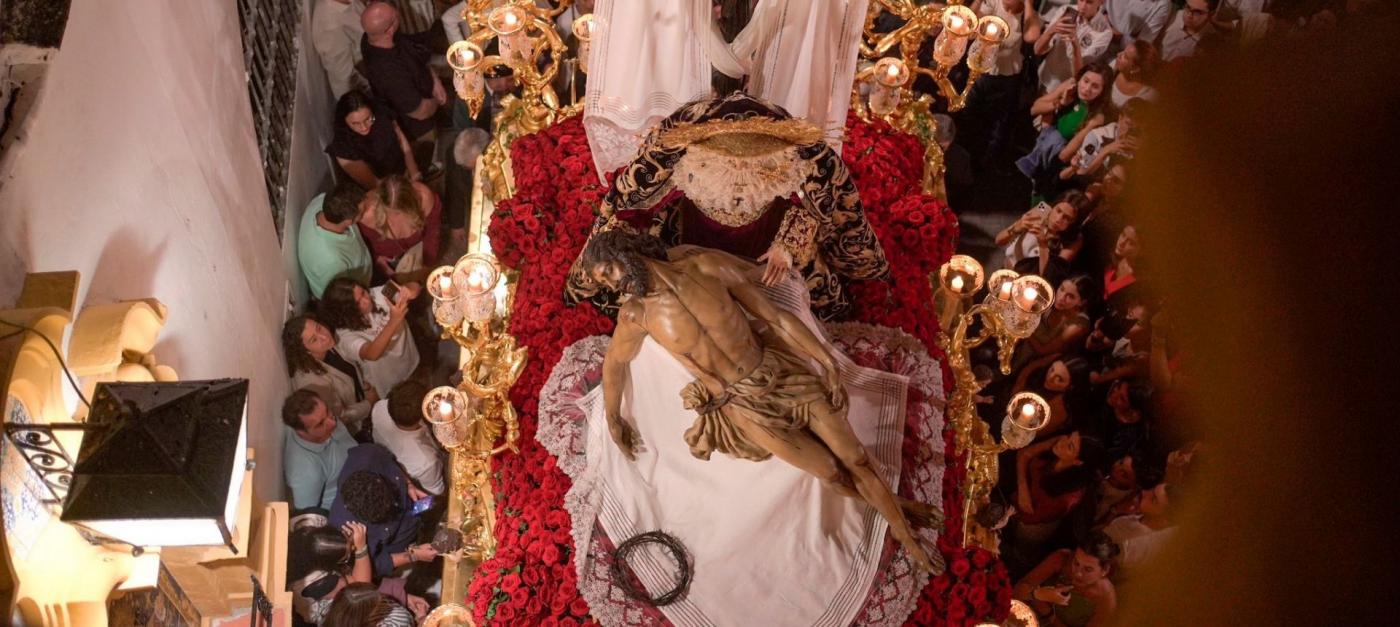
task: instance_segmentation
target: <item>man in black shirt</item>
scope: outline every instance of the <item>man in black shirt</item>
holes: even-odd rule
[[[428,65],[432,52],[427,46],[398,32],[399,16],[393,5],[388,3],[376,3],[367,7],[361,17],[365,32],[361,45],[365,75],[377,99],[386,103],[394,112],[401,129],[414,142],[431,142],[436,125],[435,118],[440,107],[447,102],[447,92]]]

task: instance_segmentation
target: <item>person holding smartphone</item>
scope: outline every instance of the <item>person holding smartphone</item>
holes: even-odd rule
[[[1013,592],[1014,597],[1029,604],[1046,623],[1071,627],[1083,627],[1109,624],[1116,609],[1116,588],[1108,576],[1121,549],[1103,533],[1093,533],[1074,550],[1062,549],[1051,554],[1015,585]]]
[[[368,289],[353,279],[339,277],[328,285],[318,313],[321,320],[336,331],[338,352],[360,368],[368,384],[377,390],[388,390],[409,377],[419,364],[419,354],[406,320],[410,301],[419,295],[422,286],[416,282],[400,286],[392,281],[382,286]]]
[[[420,562],[431,563],[437,556],[437,550],[430,544],[416,544],[421,529],[432,528],[424,525],[421,512],[414,513],[414,505],[430,496],[416,486],[404,472],[392,452],[378,444],[362,444],[351,449],[338,478],[339,490],[330,510],[329,523],[336,527],[352,522],[364,524],[366,531],[365,542],[375,577],[383,577]]]
[[[1040,58],[1039,80],[1041,93],[1048,93],[1054,90],[1064,81],[1071,80],[1085,64],[1105,61],[1114,35],[1106,13],[1103,9],[1104,0],[1080,0],[1077,4],[1052,8],[1046,15],[1047,26],[1033,44],[1033,53]]]

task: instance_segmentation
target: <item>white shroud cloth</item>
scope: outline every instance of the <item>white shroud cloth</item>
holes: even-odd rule
[[[598,521],[615,544],[642,532],[661,529],[681,539],[694,559],[694,575],[689,594],[681,601],[660,609],[674,625],[850,625],[869,593],[884,541],[887,522],[863,502],[837,494],[818,479],[774,457],[762,463],[735,459],[716,452],[708,462],[692,457],[682,436],[697,415],[681,405],[680,390],[694,379],[666,350],[648,338],[631,367],[631,384],[624,398],[623,413],[636,427],[643,445],[633,463],[610,441],[600,386],[578,402],[588,416],[585,475],[597,481]],[[858,366],[838,352],[844,383],[850,398],[850,422],[890,486],[898,484],[908,378]],[[674,565],[663,551],[649,547],[634,553],[631,564],[651,594],[662,594],[674,584]],[[823,332],[806,307],[807,293],[800,282],[792,279],[767,293],[777,304],[797,314],[821,338]],[[575,529],[590,522],[575,520]]]
[[[711,94],[711,66],[730,76],[749,74],[748,93],[780,106],[794,116],[825,129],[828,142],[838,152],[847,112],[868,0],[759,0],[749,23],[732,44],[725,44],[711,16],[711,0],[599,0],[595,8],[595,27],[583,118],[599,177],[633,160],[647,131],[682,104]]]

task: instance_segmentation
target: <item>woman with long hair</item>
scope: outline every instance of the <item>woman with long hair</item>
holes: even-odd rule
[[[1063,521],[1084,502],[1095,482],[1097,469],[1103,464],[1105,449],[1100,440],[1073,432],[1027,446],[1016,453],[1016,510],[1011,538],[1012,557],[1025,563],[1034,563],[1042,553],[1042,548],[1059,529]]]
[[[1082,357],[1065,357],[1058,353],[1044,356],[1022,367],[1012,388],[1012,395],[1028,390],[1037,393],[1049,403],[1050,409],[1048,422],[1036,433],[1036,440],[1043,440],[1059,434],[1073,423],[1072,415],[1081,409],[1078,399],[1087,389],[1090,364]]]
[[[358,227],[374,261],[376,283],[398,274],[436,265],[441,241],[442,204],[440,198],[425,185],[400,175],[391,175],[381,180],[378,187],[371,191],[362,202]]]
[[[384,177],[392,175],[405,175],[412,180],[417,180],[419,175],[410,144],[394,119],[392,111],[375,102],[366,94],[358,90],[351,90],[339,98],[334,112],[333,137],[325,152],[335,158],[337,164],[351,179],[367,190],[376,188]]]
[[[344,587],[335,598],[322,623],[322,627],[414,627],[422,616],[426,615],[426,610],[418,616],[396,600],[384,594],[371,583],[353,583]]]
[[[1088,275],[1078,275],[1062,282],[1056,290],[1054,303],[1039,325],[1018,351],[1016,361],[1021,365],[1039,356],[1057,353],[1079,352],[1092,328],[1091,320],[1088,312],[1094,308],[1098,297],[1098,287]]]
[[[380,398],[376,388],[365,383],[358,367],[338,351],[336,333],[320,322],[314,314],[304,314],[292,318],[285,323],[282,334],[282,343],[292,389],[311,388],[324,401],[332,414],[345,422],[351,434],[358,433],[363,426],[372,406]]]
[[[1077,151],[1088,131],[1105,123],[1108,98],[1107,87],[1113,79],[1113,72],[1103,63],[1090,63],[1081,68],[1074,81],[1068,81],[1037,99],[1029,111],[1045,124],[1031,152],[1017,160],[1017,168],[1028,178],[1035,182],[1046,173],[1052,171],[1058,174],[1060,168],[1054,167],[1056,160],[1065,162]]]
[[[1159,63],[1159,55],[1157,49],[1149,41],[1135,40],[1124,48],[1115,58],[1116,75],[1112,81],[1109,91],[1110,103],[1117,109],[1123,108],[1129,100],[1136,98],[1151,101],[1157,99],[1157,91],[1149,83]]]
[[[1057,257],[1067,264],[1075,259],[1082,245],[1080,226],[1089,202],[1084,194],[1076,190],[1068,190],[1062,194],[1048,212],[1034,207],[998,234],[995,239],[996,246],[1005,246],[1006,268],[1017,268],[1023,261],[1034,258],[1038,260],[1033,272],[1044,277],[1053,257]]]
[[[1110,622],[1116,608],[1116,590],[1109,577],[1120,552],[1119,546],[1102,533],[1092,533],[1074,549],[1062,549],[1052,553],[1017,583],[1013,590],[1014,597],[1028,603],[1047,625],[1067,627],[1086,627],[1106,625]]]
[[[388,390],[409,377],[419,364],[419,354],[405,320],[410,301],[419,294],[421,287],[418,283],[408,283],[397,289],[395,294],[386,294],[386,285],[368,289],[351,279],[342,277],[334,280],[327,286],[317,316],[336,332],[338,352],[349,361],[358,365],[368,384],[377,390]]]

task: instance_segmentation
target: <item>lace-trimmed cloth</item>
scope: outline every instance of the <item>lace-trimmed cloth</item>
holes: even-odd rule
[[[537,440],[558,458],[559,467],[574,481],[564,500],[573,522],[574,560],[579,573],[579,588],[593,616],[606,626],[693,624],[631,599],[610,580],[611,550],[628,534],[619,532],[614,536],[603,526],[600,516],[615,502],[610,493],[615,490],[588,462],[589,438],[603,438],[598,444],[608,444],[606,433],[591,433],[590,418],[577,402],[596,387],[609,338],[597,335],[580,341],[566,349],[541,391]],[[941,369],[917,340],[899,330],[856,323],[828,325],[832,343],[858,365],[872,367],[908,377],[910,393],[905,411],[910,441],[902,443],[906,459],[899,477],[899,494],[922,502],[940,504],[944,467],[943,416],[938,399],[943,397]],[[850,624],[865,627],[891,627],[902,624],[914,609],[919,593],[928,584],[928,576],[913,565],[897,542],[887,538],[878,548],[873,582],[854,591],[858,610],[852,618],[830,617],[812,624]],[[934,529],[914,530],[930,548],[937,539]],[[653,556],[656,568],[665,568],[665,557]],[[704,464],[725,463],[720,457]],[[733,459],[727,463],[753,464]],[[690,458],[682,447],[681,457]]]

